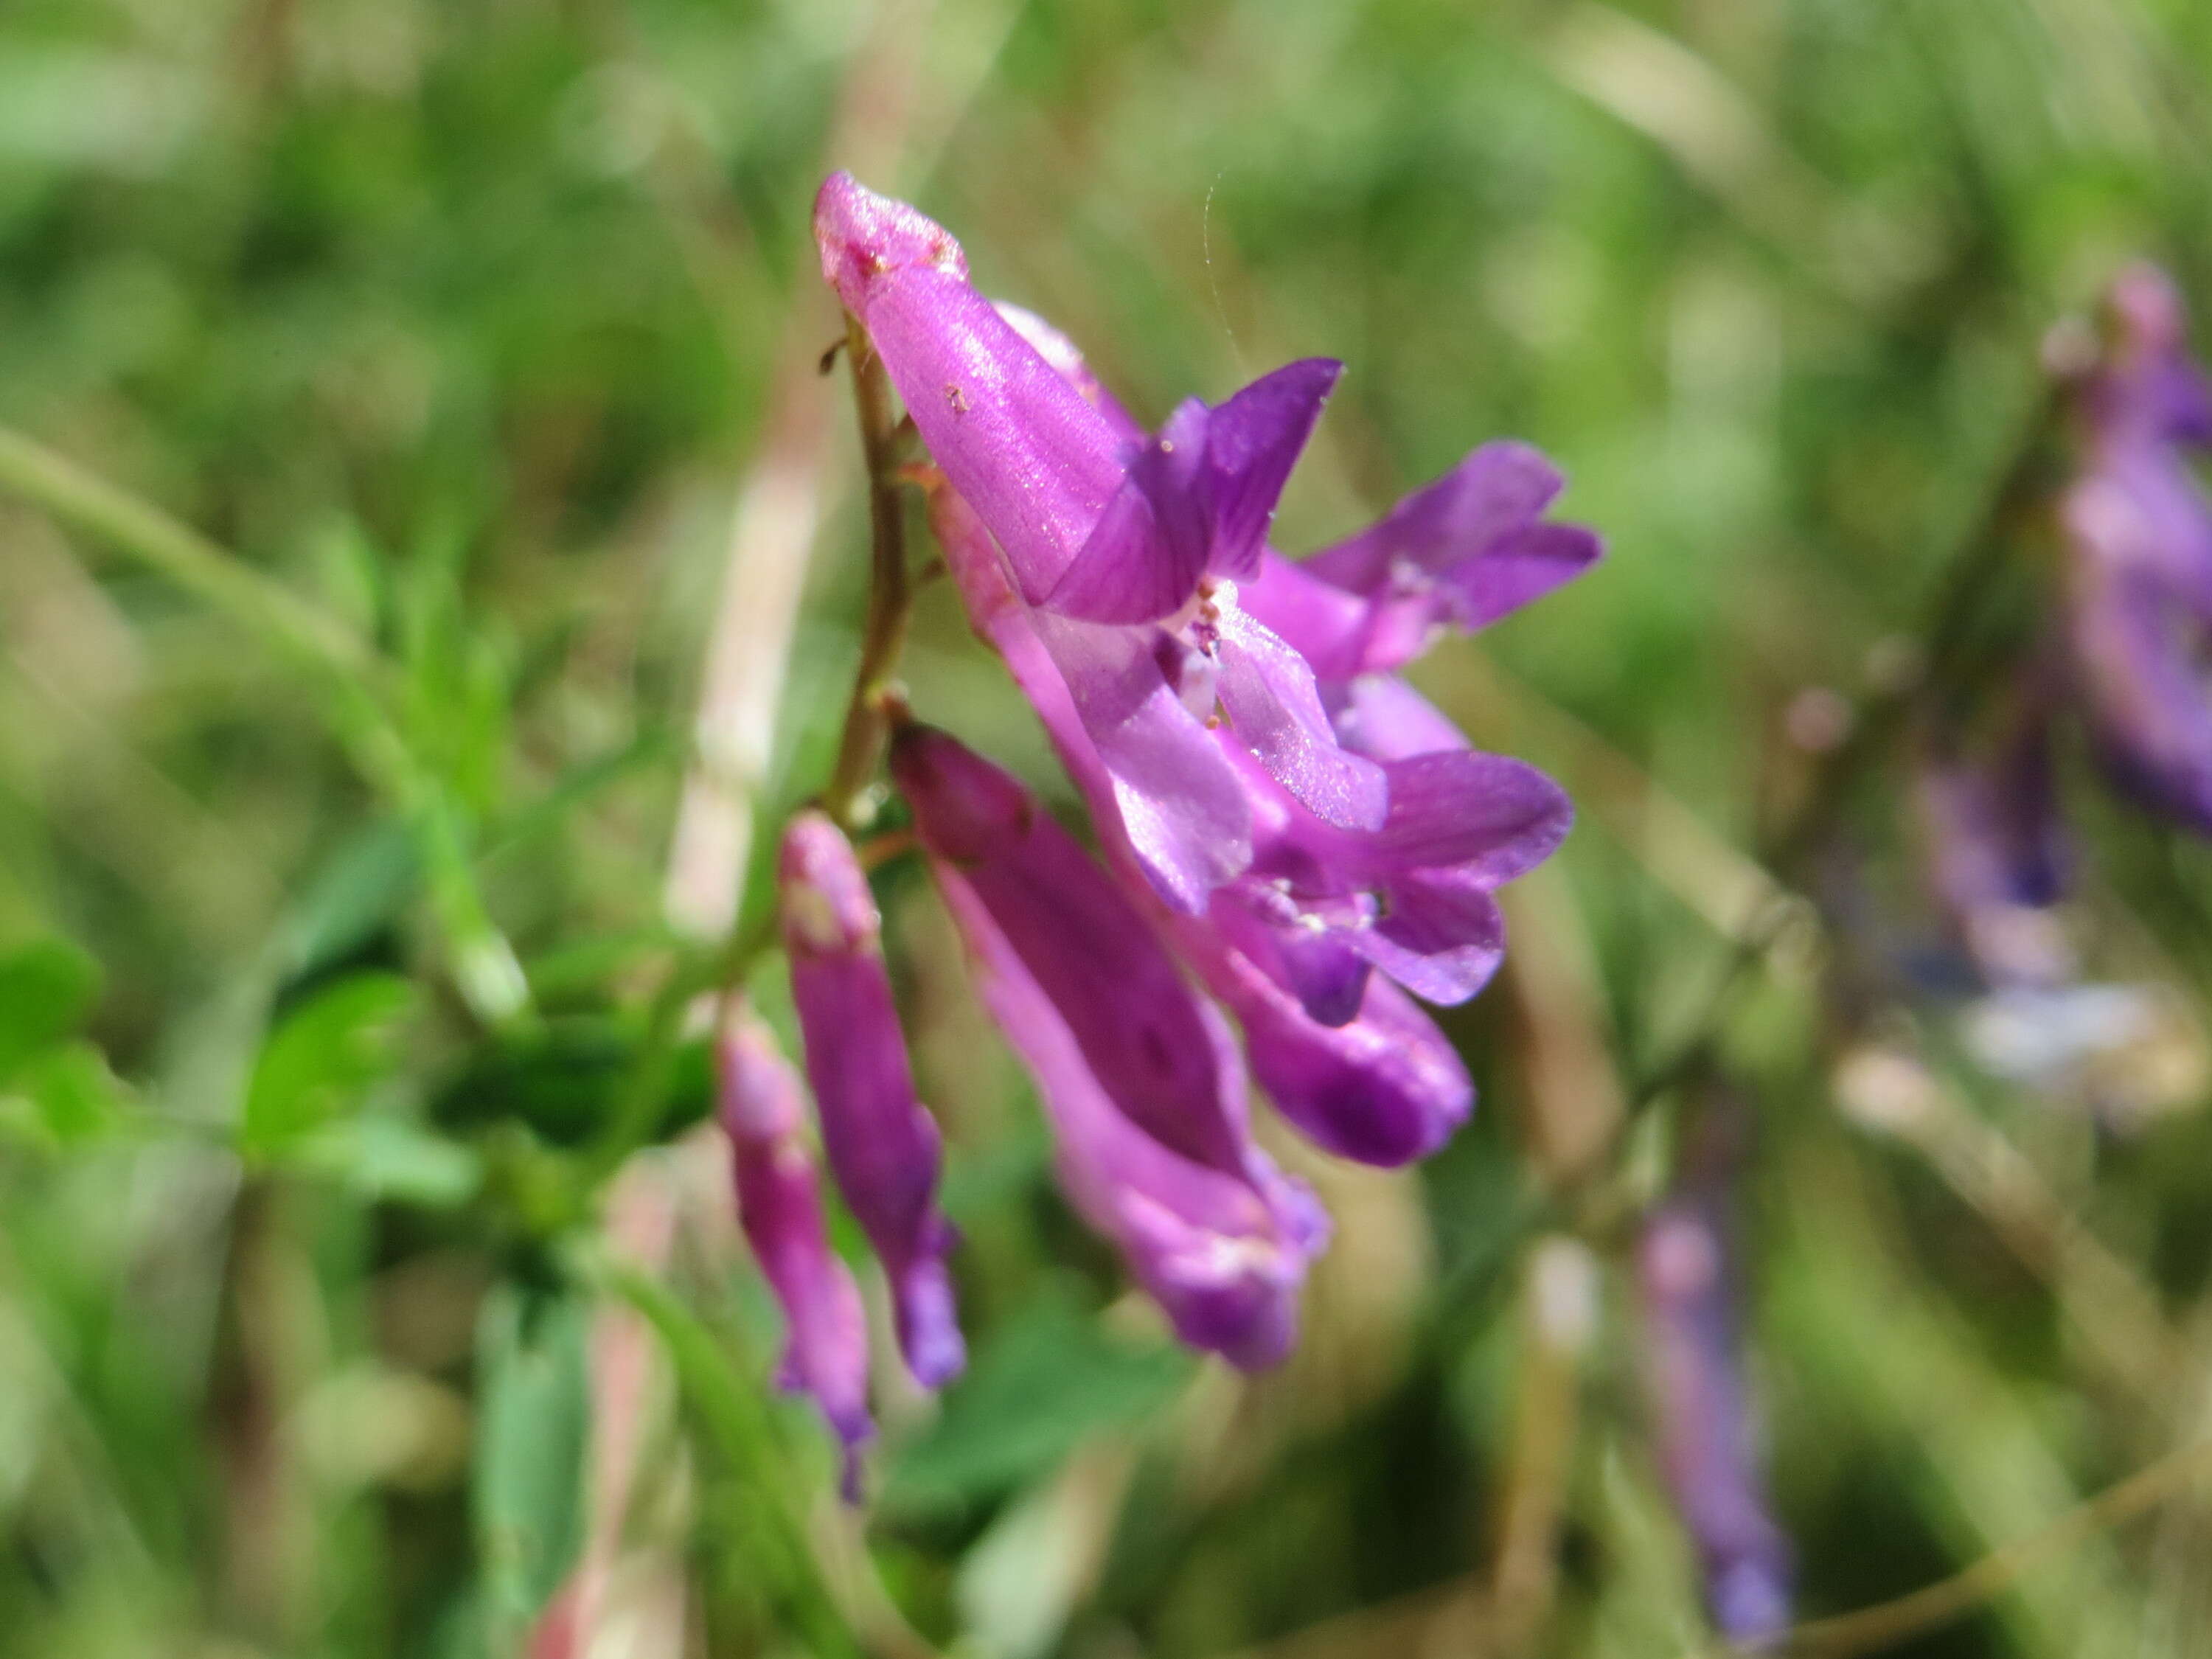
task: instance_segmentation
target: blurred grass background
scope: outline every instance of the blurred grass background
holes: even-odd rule
[[[1706,0],[1658,4],[565,0],[15,0],[0,15],[0,419],[179,517],[380,648],[413,772],[366,779],[308,676],[218,611],[21,503],[0,510],[0,1654],[47,1656],[509,1652],[579,1556],[603,1566],[603,1654],[828,1652],[806,1609],[826,1595],[873,1652],[1035,1656],[1688,1654],[1706,1644],[1693,1565],[1656,1477],[1638,1384],[1626,1222],[1664,1177],[1671,1094],[1589,1170],[1780,881],[1815,883],[1831,925],[1792,931],[1721,1034],[1753,1133],[1739,1193],[1751,1360],[1808,1618],[1895,1597],[2032,1533],[2200,1425],[2212,1170],[2201,1065],[2163,1063],[2156,1114],[2120,1125],[1992,1083],[1881,965],[1929,940],[1899,756],[1875,771],[1820,870],[1767,872],[1758,860],[1857,705],[1885,688],[2039,402],[2039,338],[2137,255],[2212,295],[2212,12],[2188,0]],[[833,164],[915,200],[962,237],[979,283],[1059,322],[1141,416],[1310,353],[1351,365],[1278,524],[1286,550],[1323,544],[1493,434],[1541,444],[1613,550],[1597,572],[1420,675],[1481,739],[1551,767],[1581,798],[1584,823],[1554,869],[1516,889],[1508,976],[1449,1024],[1486,1085],[1479,1122],[1417,1174],[1312,1170],[1340,1221],[1293,1364],[1249,1385],[1172,1353],[1050,1193],[1034,1109],[965,992],[948,930],[908,872],[883,887],[927,1096],[945,1114],[975,1370],[942,1406],[893,1399],[870,1514],[840,1515],[811,1419],[757,1398],[775,1326],[730,1230],[710,1146],[646,1154],[615,1184],[611,1250],[656,1264],[658,1342],[586,1305],[562,1253],[590,1235],[618,1100],[672,1132],[701,1109],[696,1043],[642,1081],[647,1001],[671,957],[670,844],[740,487],[781,481],[822,521],[763,799],[817,787],[851,665],[865,559],[844,388],[811,368],[839,326],[806,234],[812,191]],[[1934,1656],[2212,1651],[2212,1498],[2097,1529],[1965,1617],[1887,1650]],[[2106,975],[2160,984],[2190,1054],[2212,960],[2203,850],[2087,805],[2094,871],[2080,924]],[[908,670],[915,703],[1065,796],[1030,722],[939,585]],[[633,1384],[635,1445],[589,1447],[586,1358]],[[1923,1070],[1868,1077],[1869,1030]]]

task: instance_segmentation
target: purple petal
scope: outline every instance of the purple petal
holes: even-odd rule
[[[901,1342],[909,1370],[925,1388],[938,1388],[962,1370],[965,1355],[944,1258],[955,1241],[934,1200],[942,1157],[938,1130],[916,1095],[878,940],[879,920],[865,878],[845,837],[825,816],[812,811],[799,814],[787,830],[779,856],[780,916],[809,1076],[820,1109],[825,1149],[840,1190],[882,1261],[891,1290]]]
[[[1363,674],[1345,686],[1334,723],[1345,745],[1384,763],[1469,747],[1468,739],[1454,723],[1399,676],[1393,674]]]
[[[1309,930],[1300,926],[1296,907],[1286,899],[1271,906],[1265,893],[1249,878],[1217,895],[1209,916],[1213,926],[1235,946],[1261,965],[1300,1003],[1310,1018],[1326,1026],[1342,1026],[1356,1018],[1363,1003],[1372,964],[1349,928]]]
[[[1301,564],[1267,550],[1252,580],[1237,584],[1237,604],[1310,662],[1321,681],[1346,681],[1360,672],[1372,607],[1365,599],[1319,579]]]
[[[2201,833],[2212,834],[2212,710],[2196,667],[2196,653],[2173,637],[2175,605],[2154,580],[2136,572],[2077,573],[2069,629],[2100,756],[2109,775],[2128,793]]]
[[[1082,352],[1067,336],[1032,312],[1003,301],[995,303],[1002,317],[1064,378],[1107,419],[1119,438],[1131,449],[1141,444],[1148,434],[1091,371]]]
[[[1127,474],[1081,549],[1042,605],[1051,612],[1096,623],[1138,623],[1170,617],[1190,602],[1209,563],[1215,527],[1205,486],[1209,410],[1194,398],[1176,408],[1160,434],[1132,456]]]
[[[1679,1199],[1657,1208],[1647,1220],[1638,1251],[1644,1302],[1644,1366],[1662,1474],[1704,1570],[1708,1607],[1717,1627],[1730,1640],[1751,1642],[1771,1637],[1789,1624],[1793,1556],[1787,1538],[1770,1515],[1755,1453],[1755,1431],[1740,1370],[1723,1231],[1706,1203]]]
[[[1431,1003],[1451,1006],[1470,1000],[1489,982],[1503,959],[1506,939],[1503,915],[1482,878],[1464,869],[1419,871],[1389,884],[1388,913],[1371,927],[1352,936],[1352,944],[1375,965],[1414,994]]]
[[[2155,580],[2197,616],[2212,621],[2212,515],[2190,462],[2168,447],[2148,445],[2107,447],[2092,472],[2069,492],[2064,516],[2086,555],[2109,569],[2139,572]]]
[[[1245,388],[1216,410],[1193,398],[1180,405],[1159,434],[1131,458],[1127,475],[1079,554],[1043,604],[1057,613],[1097,622],[1132,623],[1169,618],[1199,592],[1200,577],[1238,579],[1255,572],[1278,499],[1342,365],[1315,358],[1292,363]]]
[[[1315,358],[1295,362],[1254,382],[1212,411],[1207,435],[1207,479],[1212,493],[1215,537],[1209,574],[1240,581],[1255,574],[1279,498],[1344,367],[1339,361]]]
[[[1431,1155],[1466,1121],[1474,1105],[1474,1090],[1463,1065],[1436,1024],[1401,993],[1381,977],[1370,977],[1358,1018],[1339,1027],[1325,1026],[1309,1017],[1296,1000],[1243,955],[1215,945],[1193,952],[1203,963],[1210,988],[1227,1003],[1243,1028],[1247,1054],[1255,1079],[1286,1118],[1324,1151],[1367,1164],[1395,1168]]]
[[[944,734],[918,728],[900,740],[896,778],[927,846],[955,863],[1073,1034],[1092,1074],[1153,1136],[1199,1162],[1235,1168],[1241,1157],[1236,1127],[1221,1111],[1218,1076],[1193,996],[1135,907],[1012,777]]]
[[[910,726],[896,739],[891,764],[950,910],[975,960],[982,997],[1035,1079],[1055,1134],[1061,1178],[1079,1211],[1119,1245],[1133,1273],[1162,1305],[1184,1340],[1248,1367],[1272,1364],[1286,1352],[1294,1333],[1297,1291],[1323,1225],[1310,1197],[1280,1175],[1249,1139],[1240,1069],[1218,1020],[1183,985],[1164,950],[1126,896],[1012,780],[943,734]]]
[[[1173,917],[1169,927],[1176,949],[1241,1024],[1252,1074],[1285,1117],[1324,1151],[1367,1164],[1396,1168],[1433,1153],[1468,1119],[1476,1095],[1465,1067],[1443,1033],[1408,998],[1379,976],[1370,976],[1358,1018],[1340,1026],[1326,1026],[1310,1017],[1266,964],[1234,946],[1226,933],[1204,919]]]
[[[827,180],[817,199],[813,224],[825,275],[865,330],[936,464],[999,541],[1023,595],[1033,600],[1052,590],[1123,480],[1123,445],[1109,419],[1073,386],[968,282],[964,259],[951,234],[912,208],[867,191],[842,172]]]
[[[1449,566],[1438,576],[1438,590],[1448,598],[1454,621],[1468,629],[1480,629],[1523,606],[1582,574],[1602,556],[1602,540],[1592,531],[1574,524],[1540,522],[1530,526],[1480,554]]]
[[[1325,822],[1347,829],[1373,829],[1381,826],[1389,810],[1389,786],[1378,765],[1341,747],[1321,700],[1313,670],[1304,659],[1231,602],[1218,610],[1219,698],[1241,740],[1290,794]]]
[[[947,488],[929,492],[930,520],[975,629],[997,649],[1039,717],[1103,836],[1126,844],[1162,897],[1180,910],[1201,912],[1212,890],[1242,871],[1250,857],[1249,817],[1239,781],[1211,736],[1168,684],[1145,636],[1032,611],[1013,590],[986,531],[969,507]]]
[[[1534,767],[1510,757],[1463,750],[1425,754],[1388,763],[1389,804],[1388,817],[1364,854],[1373,868],[1404,871],[1450,867],[1491,888],[1510,881],[1547,859],[1564,840],[1574,820],[1571,802],[1556,783]]]
[[[1033,612],[1031,621],[1067,689],[1079,720],[1111,781],[1113,805],[1133,850],[1164,896],[1186,912],[1201,909],[1211,890],[1243,870],[1250,859],[1249,810],[1235,769],[1206,727],[1167,682],[1147,635]]]
[[[782,1386],[810,1395],[845,1446],[844,1485],[848,1499],[858,1498],[857,1448],[874,1433],[866,1406],[867,1348],[864,1310],[856,1284],[829,1245],[813,1161],[803,1137],[799,1083],[764,1024],[741,1008],[726,1023],[715,1045],[720,1116],[732,1148],[738,1219],[757,1261],[784,1313],[788,1335],[779,1375]]]
[[[1304,561],[1309,573],[1352,592],[1372,596],[1381,593],[1408,569],[1431,574],[1488,551],[1501,540],[1534,523],[1563,488],[1559,472],[1540,451],[1522,443],[1502,440],[1480,446],[1443,477],[1407,495],[1375,526]]]

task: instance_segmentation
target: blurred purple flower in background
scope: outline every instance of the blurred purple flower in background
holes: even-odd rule
[[[1130,898],[1012,777],[939,732],[908,726],[894,739],[892,774],[911,808],[935,878],[974,963],[980,994],[1034,1078],[1056,1140],[1060,1177],[1076,1209],[1119,1246],[1133,1275],[1164,1308],[1182,1340],[1248,1368],[1274,1364],[1294,1340],[1298,1286],[1327,1234],[1327,1219],[1303,1186],[1282,1175],[1250,1138],[1243,1072],[1220,1017],[1194,994]]]
[[[1661,1473],[1698,1559],[1710,1614],[1719,1632],[1732,1641],[1752,1642],[1785,1629],[1791,1613],[1792,1550],[1769,1510],[1759,1465],[1756,1431],[1741,1370],[1721,1194],[1709,1178],[1650,1212],[1637,1252],[1644,1319],[1644,1366]]]
[[[939,1387],[962,1370],[965,1353],[945,1261],[954,1235],[935,1205],[941,1158],[937,1127],[917,1097],[879,944],[879,918],[864,873],[842,832],[818,811],[796,816],[784,836],[779,865],[780,915],[809,1077],[820,1115],[825,1150],[839,1189],[880,1258],[890,1282],[899,1338],[909,1371],[926,1388]]]
[[[1952,753],[1923,763],[1918,771],[1918,799],[1929,848],[1930,880],[1939,905],[1983,981],[1992,987],[2051,986],[2070,976],[2075,961],[2053,909],[2065,891],[2069,859],[2057,799],[2049,718],[2039,701],[1989,755],[1972,758]]]
[[[2165,273],[2145,264],[2122,273],[2108,295],[2106,346],[2080,380],[2075,401],[2084,437],[2085,466],[2060,505],[2068,545],[2068,635],[2094,743],[2109,774],[2128,793],[2200,833],[2212,833],[2212,696],[2205,675],[2212,653],[2212,510],[2191,471],[2191,454],[2212,445],[2212,386],[2187,354],[2186,319],[2179,296]]]
[[[856,1284],[828,1242],[815,1165],[803,1133],[801,1085],[766,1026],[742,1004],[733,1004],[717,1036],[715,1055],[720,1120],[732,1148],[734,1182],[740,1224],[757,1263],[784,1313],[788,1334],[778,1376],[779,1386],[811,1396],[845,1447],[842,1484],[848,1499],[858,1499],[858,1447],[874,1433],[866,1405],[867,1345],[865,1314]]]

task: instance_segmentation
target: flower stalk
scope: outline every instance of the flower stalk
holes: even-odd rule
[[[838,825],[859,829],[866,820],[869,789],[885,750],[890,729],[886,704],[907,634],[912,604],[903,512],[897,476],[898,421],[888,376],[860,320],[848,310],[845,356],[850,369],[867,478],[872,574],[859,661],[832,773],[822,797],[823,809]]]

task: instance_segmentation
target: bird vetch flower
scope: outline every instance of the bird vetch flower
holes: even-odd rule
[[[981,997],[1034,1079],[1055,1137],[1060,1179],[1078,1212],[1118,1245],[1133,1275],[1164,1309],[1181,1339],[1248,1368],[1272,1364],[1287,1352],[1294,1336],[1297,1290],[1326,1234],[1326,1219],[1307,1190],[1279,1172],[1250,1139],[1241,1066],[1223,1022],[1187,985],[1130,899],[1012,778],[945,734],[917,725],[894,738],[891,765],[942,895],[970,955]]]
[[[1347,829],[1312,811],[1272,775],[1233,722],[1211,732],[1220,765],[1188,763],[1186,708],[1163,691],[1159,650],[1025,602],[983,520],[948,477],[927,491],[932,523],[975,628],[1000,651],[1091,807],[1109,860],[1141,866],[1167,891],[1146,847],[1205,844],[1233,820],[1240,835],[1233,862],[1218,863],[1161,918],[1174,947],[1240,1018],[1255,1073],[1287,1116],[1331,1152],[1377,1164],[1399,1164],[1432,1152],[1468,1115],[1474,1093],[1463,1066],[1432,1022],[1373,968],[1433,1001],[1460,1001],[1479,991],[1498,964],[1504,933],[1492,890],[1548,854],[1571,822],[1565,795],[1532,768],[1471,750],[1462,733],[1393,672],[1448,623],[1481,627],[1579,572],[1600,552],[1590,532],[1542,520],[1562,483],[1555,469],[1525,445],[1487,445],[1370,529],[1301,564],[1239,534],[1223,570],[1237,573],[1239,613],[1267,624],[1265,646],[1306,660],[1339,745],[1380,765],[1390,793],[1382,823]],[[1135,458],[1115,501],[1170,541],[1174,520],[1147,504],[1171,493],[1149,475],[1180,462],[1196,472],[1221,424],[1201,424],[1202,405],[1185,404],[1166,425],[1166,456],[1096,378],[1073,343],[1034,314],[1002,304],[995,312]],[[1310,408],[1334,368],[1296,364],[1231,399],[1258,410],[1273,399],[1282,465],[1304,434],[1281,410]],[[1164,602],[1155,599],[1085,606],[1098,614],[1139,616]],[[1185,573],[1200,562],[1194,532],[1176,556]],[[1224,807],[1217,793],[1224,782],[1242,797]]]
[[[2061,519],[2069,543],[2068,637],[2095,743],[2109,774],[2130,793],[2201,833],[2212,835],[2212,694],[2204,665],[2212,654],[2212,510],[2191,470],[2191,453],[2212,447],[2212,386],[2186,352],[2186,319],[2179,295],[2161,271],[2139,265],[2114,282],[2108,304],[2108,346],[2075,389],[2087,463],[2061,502]]]
[[[858,1499],[858,1449],[875,1431],[866,1407],[867,1342],[865,1315],[857,1285],[829,1244],[814,1162],[803,1135],[804,1112],[799,1079],[779,1051],[771,1031],[748,1009],[733,1006],[716,1036],[715,1057],[719,1118],[732,1148],[733,1177],[740,1225],[763,1275],[784,1312],[788,1334],[777,1379],[781,1387],[811,1395],[845,1448],[842,1484],[848,1499]]]
[[[824,814],[809,810],[793,817],[780,848],[778,903],[793,999],[803,1035],[805,1066],[820,1114],[824,1146],[839,1189],[880,1259],[890,1282],[900,1343],[909,1370],[923,1387],[939,1388],[961,1370],[965,1355],[945,1259],[955,1238],[935,1201],[942,1153],[936,1126],[917,1096],[879,943],[879,919],[864,874],[846,837]]]
[[[1788,1625],[1791,1603],[1792,1553],[1787,1538],[1769,1512],[1758,1465],[1753,1423],[1740,1369],[1724,1232],[1714,1193],[1704,1191],[1678,1196],[1656,1208],[1646,1220],[1637,1256],[1645,1322],[1644,1361],[1662,1473],[1700,1562],[1711,1617],[1723,1636],[1741,1642],[1771,1637]]]

